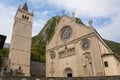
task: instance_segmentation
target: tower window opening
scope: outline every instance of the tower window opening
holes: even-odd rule
[[[22,19],[24,19],[24,15],[22,15]]]
[[[27,20],[28,22],[29,19],[30,18],[24,15],[22,15],[22,19],[25,20]]]
[[[27,21],[29,18],[30,17],[27,17]]]
[[[21,70],[21,69],[20,65],[18,69]]]
[[[26,20],[26,15],[25,18]]]

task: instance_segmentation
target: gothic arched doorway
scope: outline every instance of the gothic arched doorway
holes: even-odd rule
[[[65,68],[64,72],[64,76],[67,77],[73,77],[73,73],[72,69],[68,67],[69,68]]]

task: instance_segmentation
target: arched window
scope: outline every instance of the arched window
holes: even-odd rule
[[[24,15],[22,15],[22,19],[24,19]]]
[[[27,16],[23,15],[22,14],[22,18],[23,20],[27,20],[28,22],[29,18],[27,15],[25,15]]]
[[[29,18],[30,17],[27,17],[27,21]]]
[[[26,15],[25,18],[26,20]]]

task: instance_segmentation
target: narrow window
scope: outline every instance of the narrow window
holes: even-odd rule
[[[27,17],[27,21],[29,18],[30,17]]]
[[[22,19],[24,19],[24,15],[22,15]]]
[[[108,67],[108,62],[106,60],[104,63],[105,68],[106,67]]]
[[[26,15],[24,18],[26,19]]]

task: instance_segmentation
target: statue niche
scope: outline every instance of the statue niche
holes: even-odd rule
[[[92,76],[93,75],[92,62],[90,52],[84,52],[86,53],[82,54],[81,61],[82,59],[82,63],[83,75],[88,76]]]

